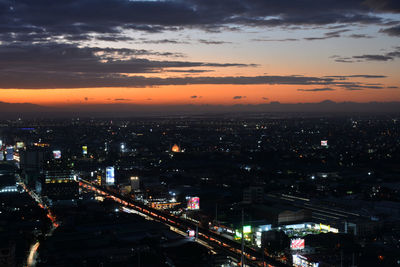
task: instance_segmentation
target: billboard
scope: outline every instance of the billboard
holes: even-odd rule
[[[18,142],[16,142],[16,147],[19,149],[23,148],[25,146],[24,142],[20,141]]]
[[[13,146],[6,146],[6,160],[8,161],[12,161],[14,158],[14,150]]]
[[[54,159],[60,159],[61,157],[61,151],[59,150],[53,150],[53,155]]]
[[[292,239],[291,242],[290,248],[293,250],[299,250],[304,249],[305,245],[305,240],[303,239],[297,238],[299,239]]]
[[[109,185],[113,185],[115,181],[115,175],[114,171],[115,173],[114,167],[110,166],[111,167],[106,167],[106,184]]]
[[[293,262],[293,266],[300,267],[319,267],[319,263],[317,262],[313,262],[302,255],[301,255],[296,254],[292,255]]]
[[[246,225],[244,226],[243,227],[243,233],[248,234],[246,233],[251,233],[252,232],[251,227],[250,225]]]
[[[321,140],[321,146],[326,147],[328,146],[328,141],[326,140]]]
[[[83,155],[87,155],[88,151],[87,153],[87,146],[82,146],[82,153]]]
[[[199,198],[200,197],[190,197],[188,200],[187,205],[187,209],[192,210],[198,210],[200,209]]]
[[[188,230],[188,236],[190,237],[194,237],[195,235],[195,231],[193,230]]]

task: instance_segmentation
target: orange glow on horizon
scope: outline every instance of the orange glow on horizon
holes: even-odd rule
[[[357,102],[367,102],[376,101],[381,102],[396,101],[400,101],[400,95],[397,89],[381,89],[379,90],[367,89],[360,91],[351,91],[338,88],[334,91],[314,92],[302,92],[297,89],[321,88],[325,86],[289,85],[182,85],[178,86],[165,86],[141,88],[93,88],[71,89],[53,89],[35,90],[13,89],[0,89],[2,102],[15,103],[29,103],[47,106],[60,106],[90,104],[117,104],[115,103],[146,105],[181,105],[188,104],[201,105],[205,104],[218,105],[253,104],[257,104],[268,103],[272,101],[278,101],[282,103],[300,103],[319,102],[327,99],[338,102],[350,101]]]

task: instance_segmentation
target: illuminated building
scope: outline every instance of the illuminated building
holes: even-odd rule
[[[0,193],[14,193],[18,192],[18,189],[16,183],[15,172],[15,168],[12,164],[6,163],[0,163]]]
[[[131,189],[131,191],[139,191],[140,189],[140,182],[139,177],[135,176],[131,176],[133,177],[130,177]]]
[[[235,232],[235,237],[234,235],[235,240],[238,240],[242,238],[242,232],[244,235],[244,239],[248,241],[251,241],[252,239],[252,229],[251,225],[244,225],[242,229],[243,230],[237,229]]]
[[[319,265],[319,263],[318,262],[314,262],[306,257],[306,256],[296,254],[294,255],[293,256],[293,266],[300,267],[318,267]]]
[[[154,201],[156,202],[151,202],[150,206],[153,208],[160,210],[166,210],[171,209],[181,204],[180,202],[160,202]]]
[[[14,150],[13,146],[7,146],[6,149],[6,160],[8,161],[12,161],[14,158]]]
[[[53,150],[53,155],[54,159],[61,159],[61,151],[59,150]]]
[[[24,142],[20,141],[15,143],[17,144],[16,145],[17,149],[21,149],[24,148],[25,145]]]
[[[87,155],[88,154],[88,150],[87,146],[82,146],[82,153],[83,155]]]
[[[174,144],[171,149],[171,151],[177,153],[181,152],[181,148],[176,144]]]
[[[75,179],[72,171],[64,170],[66,171],[52,170],[45,171],[44,179],[43,190],[42,194],[47,196],[50,200],[70,200],[78,198],[79,190],[79,185]]]

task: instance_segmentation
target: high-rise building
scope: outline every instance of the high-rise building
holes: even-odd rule
[[[68,170],[60,171],[62,170],[46,170],[44,174],[44,181],[42,190],[42,194],[53,200],[68,200],[77,199],[79,194],[79,184],[75,179],[72,171]]]
[[[136,192],[134,191],[139,191],[140,189],[140,180],[138,176],[132,176],[131,178],[130,176],[131,187],[131,191]]]
[[[26,184],[30,186],[35,186],[39,180],[40,174],[43,169],[44,164],[45,160],[45,150],[42,148],[37,147],[33,148],[29,148],[25,150],[21,150],[20,155],[20,167],[22,171],[22,176]]]
[[[262,187],[260,186],[251,186],[249,187],[244,189],[243,192],[243,202],[246,203],[250,204],[251,203],[262,203],[263,201],[263,197],[264,191]]]
[[[21,151],[20,156],[20,168],[26,171],[37,171],[42,170],[45,157],[45,151],[41,149],[28,149],[24,151]]]

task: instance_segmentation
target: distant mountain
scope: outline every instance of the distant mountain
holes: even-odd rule
[[[107,117],[125,116],[154,116],[177,115],[194,115],[211,114],[234,113],[264,113],[271,112],[316,113],[387,113],[400,112],[400,102],[371,102],[367,103],[341,102],[337,103],[330,100],[326,100],[318,103],[302,103],[288,104],[276,102],[272,102],[267,104],[249,105],[238,104],[234,105],[148,105],[126,104],[87,104],[51,107],[43,106],[27,103],[10,103],[0,102],[0,118],[20,116],[31,117],[59,117],[82,116]]]
[[[18,113],[20,112],[24,113],[27,112],[45,112],[49,110],[49,108],[47,107],[42,106],[34,104],[28,103],[9,103],[0,101],[0,111],[3,112],[14,112]]]

